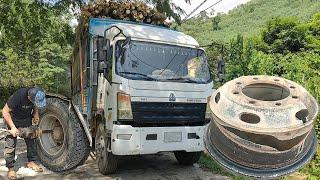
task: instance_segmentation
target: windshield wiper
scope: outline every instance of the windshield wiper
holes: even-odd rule
[[[176,78],[168,78],[164,80],[175,80],[181,82],[197,83],[198,83],[200,82],[193,80],[189,78],[183,77],[180,77]]]
[[[129,72],[121,71],[123,72],[118,72],[120,75],[120,73],[123,74],[138,75],[143,77],[143,79],[148,80],[156,80],[156,79],[149,76],[145,74],[133,72]]]

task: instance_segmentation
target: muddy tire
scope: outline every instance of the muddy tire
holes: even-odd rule
[[[42,130],[46,130],[37,140],[37,151],[38,157],[43,165],[47,168],[51,170],[56,172],[60,172],[70,170],[75,168],[78,166],[83,164],[88,157],[90,150],[90,145],[84,130],[76,114],[72,108],[69,112],[69,104],[66,102],[57,98],[48,98],[46,108],[41,112],[41,116],[39,126]]]
[[[98,166],[100,174],[101,173],[105,175],[111,174],[115,172],[117,170],[119,163],[119,156],[114,155],[109,149],[111,141],[111,138],[106,136],[104,125],[101,123],[100,123],[98,128],[95,141],[96,155],[97,158],[96,159]]]
[[[174,154],[176,158],[179,163],[179,164],[187,166],[190,166],[197,162],[200,158],[202,152],[191,152],[179,151],[175,151]]]

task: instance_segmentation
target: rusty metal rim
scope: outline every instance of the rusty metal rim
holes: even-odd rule
[[[216,161],[223,167],[229,171],[233,173],[237,173],[237,174],[249,176],[259,178],[273,178],[283,176],[293,172],[300,168],[310,161],[315,153],[317,148],[317,140],[315,130],[313,129],[311,133],[312,137],[311,144],[309,149],[307,153],[301,158],[289,165],[282,167],[274,169],[264,169],[252,168],[238,164],[233,161],[222,154],[211,142],[212,142],[210,136],[210,128],[207,128],[204,138],[204,141],[206,149],[211,157]]]
[[[39,140],[40,145],[41,149],[43,149],[45,153],[52,156],[55,155],[59,154],[63,149],[63,148],[66,144],[66,138],[65,129],[63,128],[61,120],[55,115],[51,113],[47,114],[42,118],[42,119],[39,124],[40,129],[51,130],[52,130],[52,132],[51,133],[43,134],[38,138]],[[63,141],[61,145],[59,145],[54,137],[53,132],[53,128],[54,124],[57,120],[62,129],[63,137]],[[51,121],[54,119],[56,120],[55,122]],[[50,127],[51,127],[51,129],[47,129]]]
[[[282,134],[285,131],[291,131],[299,127],[313,126],[313,119],[315,119],[318,113],[312,113],[318,111],[318,107],[316,99],[309,94],[302,86],[292,81],[277,77],[255,76],[245,76],[247,77],[242,77],[227,83],[226,84],[227,87],[221,88],[214,92],[210,101],[210,107],[213,113],[221,119],[220,124],[224,124],[227,126],[239,128],[243,125],[243,122],[237,121],[229,121],[234,118],[232,118],[219,114],[220,110],[218,107],[218,103],[215,98],[218,94],[220,100],[226,98],[227,101],[223,102],[234,102],[234,104],[238,106],[242,106],[248,110],[256,109],[255,113],[266,110],[272,110],[276,107],[278,109],[284,109],[289,108],[293,106],[292,102],[301,101],[298,99],[304,99],[301,97],[310,97],[310,104],[315,104],[313,105],[314,110],[308,116],[308,120],[301,125],[293,124],[290,126],[280,127]],[[268,84],[278,86],[288,90],[290,92],[289,96],[283,99],[274,101],[265,101],[261,100],[253,99],[244,94],[243,93],[243,89],[248,86],[261,83],[264,84]],[[255,129],[258,125],[260,128],[259,133],[273,133],[278,128],[269,128],[265,127],[261,129],[261,122],[256,124],[245,125],[250,127],[245,130]],[[298,90],[302,92],[303,96],[297,94]],[[297,99],[291,99],[294,97],[300,97]],[[260,78],[262,82],[256,81]],[[236,90],[236,95],[232,93]],[[279,106],[275,105],[279,102]],[[264,117],[262,115],[262,123]],[[233,88],[234,85],[237,88]],[[221,91],[221,97],[219,96]],[[238,111],[236,113],[240,115]],[[254,79],[250,81],[250,79]],[[277,81],[274,80],[277,79]]]

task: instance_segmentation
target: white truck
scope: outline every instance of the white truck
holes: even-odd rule
[[[117,169],[119,156],[145,154],[151,154],[168,151],[173,152],[179,163],[185,165],[190,165],[198,161],[200,154],[204,149],[203,137],[205,128],[209,122],[209,110],[207,104],[208,97],[212,94],[213,82],[210,76],[206,54],[194,38],[177,31],[163,27],[101,18],[91,18],[86,33],[79,33],[71,61],[71,79],[72,99],[53,94],[48,94],[48,106],[42,115],[39,126],[45,133],[39,138],[38,153],[43,165],[54,171],[62,171],[72,169],[83,163],[91,151],[96,153],[100,172],[104,174],[112,173]]]

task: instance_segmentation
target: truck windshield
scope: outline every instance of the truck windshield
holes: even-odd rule
[[[153,43],[147,42],[131,41],[130,44],[126,45],[121,49],[123,41],[117,42],[116,53],[117,58],[116,69],[116,73],[121,76],[130,79],[156,81],[171,81],[193,83],[208,83],[211,81],[210,74],[207,63],[207,58],[203,50],[199,49],[163,44]]]

